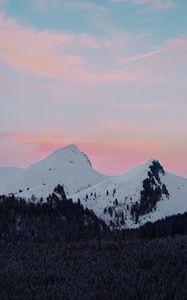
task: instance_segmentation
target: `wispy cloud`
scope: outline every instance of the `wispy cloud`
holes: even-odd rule
[[[179,38],[167,41],[162,46],[147,52],[139,51],[142,54],[136,54],[137,49],[142,49],[142,38],[132,35],[117,33],[109,33],[104,37],[97,37],[91,34],[62,32],[48,29],[44,30],[40,30],[32,27],[27,27],[19,24],[17,20],[8,17],[4,14],[0,14],[0,38],[1,42],[0,53],[0,59],[12,67],[36,76],[46,77],[63,80],[76,82],[82,84],[94,85],[107,84],[119,84],[138,81],[144,81],[161,80],[164,75],[168,72],[170,76],[175,76],[175,72],[168,71],[182,64],[186,63],[187,55],[187,38]]]
[[[23,134],[16,132],[0,132],[0,139],[3,139],[16,138],[21,135]]]
[[[84,60],[80,55],[71,54],[66,50],[76,45],[81,44],[82,46],[89,47],[95,47],[94,41],[91,37],[84,35],[77,36],[73,34],[65,33],[61,33],[50,30],[39,31],[33,28],[25,28],[21,26],[15,20],[9,19],[2,15],[0,17],[0,37],[1,41],[0,58],[12,66],[41,75],[64,78],[72,75],[72,73],[76,74],[81,72],[84,64]]]
[[[123,65],[128,63],[133,62],[139,61],[145,59],[159,54],[163,52],[163,49],[159,49],[157,50],[152,51],[142,54],[138,54],[134,56],[132,56],[123,60],[120,61],[115,64],[115,66],[118,66]]]
[[[157,9],[170,9],[175,7],[175,3],[173,1],[167,0],[109,0],[113,3],[131,3],[135,5],[144,5]]]
[[[26,71],[33,73],[33,75],[71,80],[73,79],[80,82],[86,82],[91,84],[127,82],[139,79],[139,75],[127,71],[105,70],[104,66],[101,68],[102,57],[105,50],[108,51],[108,58],[110,54],[110,45],[113,44],[111,39],[104,39],[96,38],[88,34],[78,34],[59,32],[52,30],[41,30],[41,31],[31,27],[30,28],[21,26],[16,20],[8,18],[4,15],[0,15],[0,37],[1,43],[0,54],[0,58],[11,66]],[[95,62],[90,55],[90,51],[96,54]],[[99,50],[101,54],[97,62],[98,52]],[[117,42],[115,38],[113,42]]]
[[[0,132],[0,139],[3,140],[7,140],[12,141],[17,145],[19,146],[28,145],[36,146],[37,153],[41,152],[44,156],[48,151],[52,151],[56,149],[64,146],[70,143],[72,143],[72,139],[68,139],[71,135],[73,139],[73,136],[71,132],[41,132],[42,133],[36,132],[16,132],[11,131],[13,132]]]

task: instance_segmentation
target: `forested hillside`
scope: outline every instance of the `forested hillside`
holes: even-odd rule
[[[26,300],[34,299],[39,300],[58,300],[62,299],[71,300],[103,300],[107,299],[118,300],[122,299],[129,300],[187,300],[187,236],[174,238],[166,238],[150,240],[112,241],[103,241],[99,244],[93,241],[89,243],[84,242],[63,244],[61,243],[32,243],[0,244],[0,289],[1,299]]]
[[[108,229],[104,222],[97,218],[95,214],[87,209],[84,209],[80,203],[74,203],[66,198],[63,188],[59,185],[54,189],[54,193],[47,198],[47,202],[43,202],[43,199],[36,203],[34,198],[29,202],[21,198],[18,199],[13,196],[0,196],[0,240],[7,242],[16,242],[20,241],[29,242],[68,242],[73,241],[88,240],[99,237],[100,238]]]
[[[73,300],[103,300],[107,299],[116,300],[120,299],[131,300],[187,300],[187,213],[167,218],[154,223],[148,223],[138,229],[118,231],[119,230],[110,231],[103,221],[97,218],[93,212],[83,208],[80,202],[74,203],[66,198],[63,187],[59,185],[55,189],[53,194],[48,197],[45,203],[42,198],[38,203],[34,198],[29,202],[21,198],[17,199],[13,196],[0,196],[0,291],[1,299],[8,300],[29,300],[33,299],[40,300],[62,299]]]

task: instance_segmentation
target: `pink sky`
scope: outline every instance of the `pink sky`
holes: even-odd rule
[[[24,167],[44,157],[54,150],[72,143],[76,144],[87,153],[96,169],[109,174],[117,174],[141,162],[151,158],[159,159],[164,166],[174,172],[187,176],[187,121],[186,117],[187,105],[187,23],[185,13],[186,4],[180,1],[152,0],[104,0],[102,3],[82,0],[60,1],[25,1],[21,7],[13,1],[0,1],[0,107],[1,111],[0,126],[0,166],[18,165]],[[177,23],[173,22],[174,15]],[[137,18],[130,18],[134,14]]]
[[[109,133],[102,133],[105,135],[96,135],[97,140],[87,139],[85,136],[83,139],[75,137],[71,139],[72,133],[50,133],[37,136],[36,134],[5,133],[1,135],[1,141],[3,141],[1,149],[1,155],[2,153],[0,164],[4,166],[16,165],[21,167],[25,167],[45,157],[57,149],[68,145],[69,144],[74,143],[83,151],[88,155],[92,163],[93,167],[102,172],[112,175],[124,172],[130,168],[151,158],[159,159],[165,168],[171,171],[182,175],[186,175],[187,170],[182,162],[186,160],[186,151],[187,149],[176,144],[176,148],[168,151],[169,146],[167,142],[162,142],[159,140],[147,140],[139,139],[135,140],[130,138],[125,140],[119,140],[119,137],[115,138],[111,141]],[[176,157],[176,153],[180,153],[180,160]],[[12,152],[12,148],[17,150]]]

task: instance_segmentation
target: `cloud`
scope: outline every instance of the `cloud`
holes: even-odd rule
[[[33,132],[18,132],[14,131],[16,132],[0,132],[0,140],[4,140],[4,144],[6,144],[6,141],[10,141],[14,143],[16,148],[17,147],[23,147],[24,145],[28,145],[31,149],[34,145],[35,147],[35,153],[45,155],[49,152],[67,145],[68,144],[72,143],[72,140],[68,138],[71,136],[73,137],[72,133],[70,131],[68,132],[49,132],[45,133],[43,132],[39,133]]]
[[[170,9],[175,7],[175,5],[173,1],[167,0],[109,0],[113,3],[131,3],[135,5],[146,5],[153,8],[158,9]]]
[[[11,132],[0,132],[0,139],[14,138],[19,136],[19,133]]]
[[[72,43],[76,43],[77,37],[72,34],[63,34],[51,31],[52,30],[41,31],[31,28],[22,28],[15,20],[9,19],[2,15],[1,14],[0,23],[0,37],[1,43],[0,54],[0,58],[12,66],[35,73],[35,74],[56,77],[62,77],[71,75],[72,72],[76,73],[77,69],[81,69],[84,63],[82,58],[78,55],[68,54],[66,50],[62,56],[57,53],[59,47],[66,49]],[[86,45],[91,46],[91,39],[87,40],[83,35],[81,38],[81,43],[84,44],[84,40],[86,41]]]
[[[185,83],[182,72],[184,72],[187,64],[187,37],[183,37],[175,38],[176,39],[166,40],[162,45],[162,47],[146,52],[142,54],[135,54],[135,55],[118,58],[118,62],[114,63],[114,67],[120,70],[125,67],[129,70],[135,70],[136,74],[141,74],[140,80],[150,82],[171,82],[176,84],[178,82]]]
[[[0,39],[1,43],[0,52],[0,59],[11,67],[22,71],[37,77],[47,77],[70,82],[86,85],[98,85],[119,84],[139,81],[146,82],[162,80],[162,78],[166,78],[166,72],[171,76],[175,77],[175,69],[185,64],[187,57],[187,38],[179,38],[167,41],[162,46],[152,50],[147,51],[139,51],[143,48],[141,43],[150,37],[143,37],[117,32],[112,32],[101,38],[85,33],[75,33],[61,32],[49,29],[41,30],[31,27],[21,26],[17,20],[8,17],[4,14],[0,14]],[[170,72],[172,68],[174,72]]]
[[[109,49],[108,58],[113,48],[109,46],[113,44],[111,39],[102,39],[96,38],[88,34],[78,34],[59,32],[52,30],[41,30],[41,31],[31,27],[30,28],[21,26],[16,20],[9,18],[2,14],[0,16],[0,38],[1,42],[0,55],[0,59],[15,68],[29,72],[36,76],[50,77],[67,80],[76,80],[74,81],[90,84],[103,84],[133,81],[139,79],[138,75],[128,71],[105,70],[103,62],[102,64],[101,60],[106,50]],[[89,56],[91,52],[93,56]]]
[[[133,62],[139,61],[145,59],[159,54],[163,52],[163,49],[161,49],[152,51],[142,54],[138,54],[136,55],[123,60],[116,63],[114,66],[118,66]]]
[[[146,68],[148,73],[152,73],[151,72],[155,74],[158,79],[159,76],[161,80],[164,79],[167,81],[172,79],[173,80],[174,78],[179,81],[182,79],[180,75],[185,68],[186,68],[187,60],[187,37],[182,37],[184,38],[179,38],[166,41],[162,47],[162,48],[159,53],[156,54],[146,58]],[[140,68],[144,70],[145,70],[145,65],[141,63]]]

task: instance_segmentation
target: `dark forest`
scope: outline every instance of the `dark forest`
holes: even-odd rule
[[[93,212],[83,208],[80,203],[74,203],[66,198],[62,188],[57,187],[60,198],[54,193],[48,197],[47,202],[40,201],[36,203],[32,202],[27,202],[23,199],[17,199],[13,196],[0,196],[0,287],[1,299],[69,299],[67,300],[78,299],[84,300],[99,299],[156,300],[164,299],[183,300],[187,299],[187,213],[171,217],[152,223],[148,223],[138,229],[118,231],[111,231]]]

